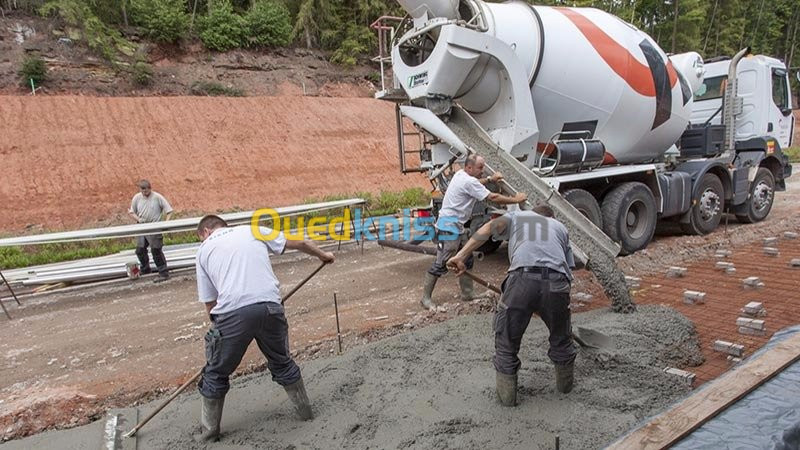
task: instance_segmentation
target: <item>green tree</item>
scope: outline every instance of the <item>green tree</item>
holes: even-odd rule
[[[142,27],[148,37],[159,42],[170,43],[176,42],[185,35],[189,26],[189,15],[185,9],[185,2],[181,0],[133,0],[131,5],[133,21]]]
[[[249,37],[249,41],[251,45],[260,46],[286,46],[291,42],[292,32],[291,18],[288,9],[283,5],[270,0],[257,0],[245,16]]]
[[[301,38],[304,42],[307,48],[314,48],[318,43],[320,34],[328,18],[333,14],[333,9],[331,0],[302,0],[299,7],[296,17],[293,32],[295,38]]]
[[[103,3],[97,3],[80,0],[50,0],[38,10],[44,16],[58,16],[68,24],[81,30],[89,48],[96,52],[109,62],[116,66],[123,57],[119,54],[132,55],[135,50],[135,46],[124,38],[118,29],[106,23],[100,16],[105,14],[114,15],[109,11],[102,9],[100,15],[92,8],[92,4],[107,5]]]
[[[245,19],[241,16],[234,12],[232,4],[227,0],[216,0],[213,4],[208,12],[200,21],[200,31],[199,36],[205,47],[211,50],[224,51],[244,46],[247,42],[248,28]]]

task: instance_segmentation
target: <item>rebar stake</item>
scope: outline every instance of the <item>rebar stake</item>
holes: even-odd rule
[[[338,354],[341,354],[342,350],[342,343],[341,339],[340,326],[338,308],[337,294],[335,291],[333,295],[334,302],[336,322],[337,337],[338,345]]]

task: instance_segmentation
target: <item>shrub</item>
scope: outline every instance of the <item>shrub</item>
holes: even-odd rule
[[[46,79],[47,69],[45,62],[39,55],[28,55],[23,61],[19,73],[21,80],[21,84],[29,88],[32,80],[36,86],[40,84]]]
[[[240,97],[244,96],[244,90],[234,87],[228,87],[216,82],[196,81],[191,85],[190,89],[191,95],[204,96],[217,96]]]
[[[331,56],[331,62],[337,64],[352,66],[356,64],[357,60],[360,55],[368,54],[374,46],[375,36],[370,32],[369,28],[350,24],[347,28],[343,38]],[[328,36],[328,42],[335,41],[335,36]]]
[[[151,65],[143,61],[137,61],[132,67],[132,74],[133,80],[136,85],[142,86],[146,86],[151,84],[153,77],[153,70]]]
[[[231,3],[225,0],[219,0],[208,13],[200,21],[200,31],[199,36],[205,47],[211,50],[224,51],[243,46],[247,41],[248,28],[245,19],[234,12]]]
[[[117,68],[120,61],[120,53],[127,55],[132,54],[135,50],[135,46],[124,38],[119,31],[105,23],[91,8],[92,2],[87,2],[83,0],[50,0],[39,9],[39,13],[44,16],[58,16],[71,26],[80,27],[83,35],[89,48],[99,54]]]
[[[245,16],[245,19],[248,29],[250,44],[256,46],[286,46],[291,42],[292,28],[290,14],[286,7],[271,0],[257,0]]]
[[[169,43],[174,43],[184,36],[188,28],[190,19],[185,10],[185,6],[183,0],[134,0],[132,4],[132,19],[143,28],[148,37],[160,42]]]

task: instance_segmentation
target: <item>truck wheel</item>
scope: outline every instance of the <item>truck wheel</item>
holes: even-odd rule
[[[602,205],[603,231],[613,240],[621,244],[621,254],[626,255],[646,247],[652,238],[655,231],[657,219],[657,208],[653,194],[645,184],[638,182],[627,182],[619,185],[609,192],[604,199]]]
[[[704,235],[709,233],[716,229],[720,222],[723,213],[724,205],[724,192],[722,183],[716,175],[707,172],[701,179],[697,191],[697,198],[693,198],[693,205],[689,212],[689,223],[681,223],[681,228],[685,233],[695,235]]]
[[[485,256],[493,253],[499,248],[503,241],[496,241],[492,239],[489,239],[478,247],[475,251],[482,252]]]
[[[601,229],[603,228],[603,218],[600,206],[594,196],[587,191],[582,189],[571,189],[564,192],[563,195],[564,199],[577,209],[581,213],[585,216],[594,224]]]
[[[775,184],[774,176],[770,170],[764,167],[760,167],[757,172],[755,179],[751,185],[749,197],[747,201],[747,213],[742,215],[737,214],[736,216],[739,222],[744,223],[755,223],[764,220],[770,213],[774,198]]]

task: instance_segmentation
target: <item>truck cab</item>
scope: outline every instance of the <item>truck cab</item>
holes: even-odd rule
[[[781,148],[789,148],[792,144],[794,121],[792,114],[792,101],[787,67],[779,60],[764,55],[747,56],[740,61],[736,71],[739,81],[739,95],[742,100],[742,112],[736,119],[736,141],[746,141],[754,138],[767,137],[774,139]],[[705,65],[706,74],[702,85],[694,95],[694,108],[691,115],[691,123],[695,125],[705,124],[710,118],[710,124],[716,125],[721,124],[722,116],[715,113],[721,109],[730,62],[728,57],[707,61]]]

